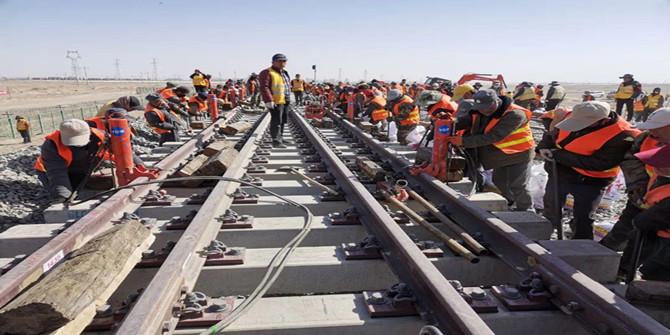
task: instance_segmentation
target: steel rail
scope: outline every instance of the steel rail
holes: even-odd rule
[[[416,296],[421,315],[424,320],[438,327],[446,334],[494,334],[491,330],[466,302],[432,263],[419,249],[411,239],[391,217],[381,205],[324,141],[308,123],[304,117],[292,110],[289,116],[293,118],[307,136],[310,142],[320,155],[344,192],[346,200],[355,206],[360,215],[361,221],[370,233],[374,235],[382,244],[382,255],[399,279],[410,287]]]
[[[176,327],[178,318],[172,315],[173,304],[177,302],[183,288],[189,291],[193,288],[204,265],[206,259],[198,254],[210,241],[215,240],[220,227],[214,223],[216,213],[228,207],[232,204],[233,199],[230,195],[239,187],[239,183],[227,181],[219,181],[187,228],[153,278],[122,322],[116,333],[133,335],[171,333]],[[239,179],[244,175],[245,169],[257,147],[257,140],[261,139],[270,121],[270,116],[266,112],[258,121],[254,130],[232,165],[222,176]]]
[[[64,231],[49,241],[5,274],[0,277],[0,307],[5,305],[43,275],[56,265],[59,259],[65,259],[68,253],[77,249],[99,234],[112,227],[111,221],[117,219],[125,212],[132,212],[141,206],[142,202],[140,198],[152,191],[160,188],[160,184],[151,184],[129,189],[119,190],[69,227]],[[158,179],[165,179],[174,169],[187,160],[189,156],[193,152],[214,134],[214,124],[212,124],[183,145],[160,161],[153,167],[161,169]],[[232,117],[236,112],[232,110],[222,119],[215,124],[222,124]],[[148,181],[148,177],[140,177],[129,185]]]
[[[413,165],[407,158],[386,147],[356,126],[333,112],[328,115],[364,143],[384,161],[388,161],[395,171],[401,171],[412,185],[420,185],[422,192],[436,204],[444,204],[452,220],[459,223],[470,233],[481,232],[491,251],[518,273],[526,278],[534,272],[541,275],[544,282],[553,295],[552,302],[563,311],[576,317],[588,329],[598,334],[670,334],[670,330],[597,282],[587,276],[490,213],[478,207],[462,195],[428,174],[414,176],[409,173],[409,167]]]

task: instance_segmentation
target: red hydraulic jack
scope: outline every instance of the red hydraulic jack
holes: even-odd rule
[[[118,180],[119,186],[125,186],[137,178],[142,177],[147,177],[150,179],[155,179],[159,176],[159,171],[154,169],[147,169],[142,166],[135,166],[133,160],[131,142],[131,131],[126,118],[109,118],[107,121],[111,135],[111,149],[114,156],[114,160],[116,168],[116,175]]]
[[[425,162],[420,166],[412,168],[410,171],[412,175],[417,175],[423,173],[427,173],[443,182],[447,182],[448,170],[448,166],[447,161],[449,160],[451,147],[447,141],[447,137],[454,135],[454,121],[453,121],[450,113],[441,113],[437,115],[435,122],[433,146],[431,163]]]
[[[213,94],[209,94],[208,97],[209,102],[208,105],[208,110],[210,114],[212,124],[216,122],[218,118],[218,104],[216,96]]]

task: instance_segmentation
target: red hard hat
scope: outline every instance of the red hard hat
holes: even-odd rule
[[[374,95],[374,91],[371,89],[367,89],[363,91],[363,95],[368,96],[372,96]]]

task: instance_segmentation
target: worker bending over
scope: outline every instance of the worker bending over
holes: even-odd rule
[[[144,116],[148,125],[158,134],[160,135],[159,146],[166,142],[173,142],[180,141],[179,129],[185,127],[185,125],[178,115],[170,111],[170,108],[166,102],[157,94],[149,94],[146,98],[148,102],[145,108]]]
[[[613,182],[620,170],[619,164],[623,161],[625,154],[630,148],[639,131],[632,129],[630,124],[614,113],[610,112],[609,104],[597,101],[581,102],[574,106],[571,113],[562,121],[555,125],[555,129],[545,134],[535,150],[546,160],[545,167],[548,173],[548,179],[544,201],[544,216],[552,222],[559,222],[561,215],[559,211],[564,207],[567,194],[572,194],[574,199],[573,211],[574,217],[571,224],[574,239],[593,239],[592,216],[599,204],[600,200],[608,185]],[[551,166],[554,161],[557,166],[557,174],[555,175]],[[558,190],[554,189],[554,178],[558,178]],[[559,208],[555,208],[558,201]]]
[[[415,129],[420,121],[419,109],[414,104],[412,99],[397,89],[393,89],[388,92],[386,109],[392,111],[392,115],[387,120],[390,122],[395,120],[398,131],[397,134],[398,142],[403,145],[407,144],[406,138],[409,133]]]
[[[368,117],[371,123],[377,125],[385,126],[386,120],[389,115],[388,111],[384,108],[387,103],[383,96],[380,94],[376,94],[374,90],[370,89],[366,89],[363,93],[366,99],[364,103],[367,107],[363,113],[363,117]]]
[[[190,116],[196,120],[200,120],[206,117],[208,113],[207,96],[208,94],[205,92],[199,92],[191,97],[188,102]]]
[[[493,169],[492,180],[510,205],[515,204],[518,211],[532,210],[532,200],[529,191],[526,186],[529,176],[530,164],[534,156],[533,150],[534,142],[529,123],[531,115],[530,111],[512,103],[512,99],[506,96],[497,96],[496,90],[484,89],[479,91],[473,96],[474,104],[471,112],[459,117],[455,126],[458,131],[468,129],[469,133],[459,136],[448,137],[448,141],[454,145],[477,149],[477,159],[485,170]]]
[[[122,108],[129,112],[135,110],[144,110],[138,98],[131,96],[123,96],[114,101],[109,102],[102,106],[99,110],[96,116],[104,116],[106,111],[111,108]]]

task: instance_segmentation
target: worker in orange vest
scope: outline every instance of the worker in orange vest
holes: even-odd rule
[[[474,103],[470,112],[459,117],[455,126],[456,130],[469,129],[469,133],[449,137],[448,141],[454,145],[466,148],[477,148],[477,160],[485,170],[493,169],[492,180],[510,205],[515,204],[515,210],[521,211],[532,210],[532,201],[529,190],[526,186],[529,177],[530,163],[534,156],[533,152],[534,142],[530,126],[530,120],[532,113],[528,110],[512,103],[512,99],[506,96],[498,96],[496,91],[489,89],[480,89],[473,97]]]
[[[376,95],[372,89],[368,89],[362,92],[365,97],[365,101],[366,109],[363,113],[362,117],[368,117],[371,123],[377,125],[386,126],[386,120],[389,115],[388,111],[384,108],[387,104],[385,99],[380,95]]]
[[[408,134],[416,128],[420,121],[419,109],[414,103],[413,99],[408,96],[403,94],[400,90],[393,89],[388,92],[386,109],[392,112],[387,121],[395,121],[398,130],[397,134],[398,142],[403,145],[407,144],[406,138]]]
[[[190,115],[197,120],[199,120],[204,117],[207,117],[208,112],[207,99],[207,92],[199,92],[190,98],[188,102],[189,110]]]
[[[57,203],[65,202],[88,176],[92,167],[97,166],[104,156],[105,150],[100,148],[105,144],[105,132],[90,127],[85,121],[77,119],[70,119],[61,123],[58,129],[46,136],[41,148],[41,153],[34,166],[39,180],[47,189],[51,197],[52,202]]]
[[[595,100],[595,97],[592,95],[591,95],[590,91],[584,91],[584,94],[582,96],[583,99],[582,102],[591,101]]]
[[[666,144],[664,146],[636,154],[635,156],[645,163],[653,168],[653,173],[647,186],[646,193],[643,198],[642,211],[634,217],[632,221],[635,228],[643,234],[642,248],[639,257],[641,264],[640,271],[643,280],[670,281],[670,222],[668,218],[670,214],[670,145]],[[626,252],[631,253],[635,250],[628,248],[624,251],[624,258],[630,257]]]
[[[549,178],[544,199],[544,216],[552,222],[561,222],[558,213],[565,203],[567,194],[572,194],[574,198],[573,212],[574,218],[571,224],[572,239],[593,239],[592,216],[599,204],[600,200],[606,189],[614,180],[620,172],[620,164],[639,132],[616,113],[611,113],[609,104],[597,101],[581,102],[574,106],[571,113],[555,125],[555,129],[544,136],[536,149],[547,163],[545,165]],[[558,179],[559,190],[554,190],[554,178]],[[553,172],[551,165],[554,161],[556,164],[557,176]],[[561,205],[556,209],[555,202]],[[554,199],[558,193],[558,200]]]
[[[166,142],[173,142],[180,141],[179,130],[185,127],[184,123],[180,120],[178,116],[170,112],[169,106],[165,102],[158,94],[150,94],[146,96],[148,103],[145,108],[144,116],[148,125],[158,134],[160,135],[159,146]]]
[[[23,139],[23,143],[29,143],[31,142],[30,133],[30,123],[25,119],[21,116],[17,116],[15,117],[16,121],[16,128],[18,132],[19,132]]]
[[[611,230],[599,243],[615,251],[627,250],[620,262],[620,272],[628,271],[631,261],[633,243],[631,239],[633,227],[633,219],[643,211],[642,207],[650,179],[654,173],[654,167],[645,163],[638,158],[636,154],[656,149],[670,142],[670,108],[662,108],[651,114],[646,122],[636,125],[636,128],[646,131],[636,138],[629,151],[625,154],[623,162],[620,164],[626,181],[626,190],[628,194],[626,206],[620,215],[618,220]]]
[[[255,72],[253,73],[252,73],[247,81],[247,91],[249,92],[250,98],[250,103],[252,108],[255,108],[259,106],[260,102],[260,92],[259,87],[258,76]]]

